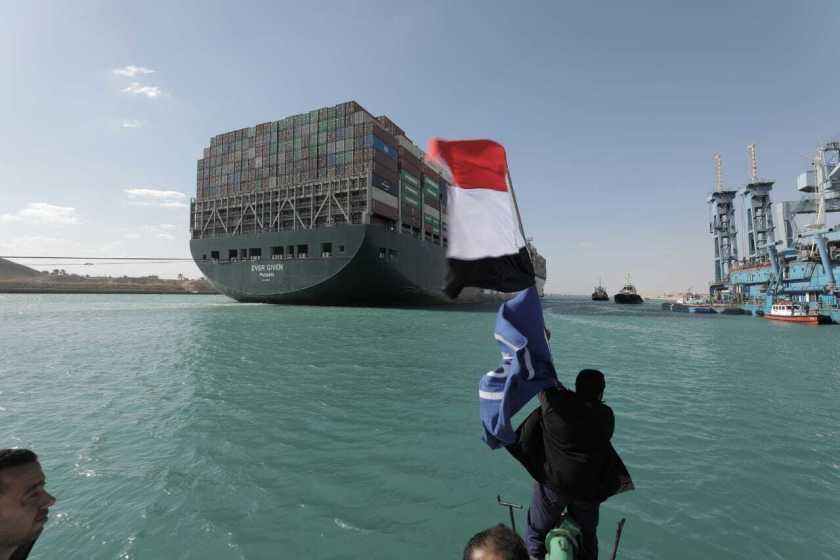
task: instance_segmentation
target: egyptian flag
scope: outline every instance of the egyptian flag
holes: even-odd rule
[[[514,204],[510,186],[506,154],[503,146],[491,140],[468,140],[448,141],[435,138],[428,143],[427,158],[443,167],[450,185],[448,189],[448,268],[444,292],[451,298],[456,298],[463,288],[469,286],[505,292],[516,292],[535,285],[535,274]]]

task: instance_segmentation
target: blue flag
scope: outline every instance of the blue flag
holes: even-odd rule
[[[479,382],[480,415],[484,432],[482,438],[492,449],[515,443],[516,435],[512,425],[513,416],[530,400],[541,391],[557,384],[557,378],[546,334],[539,295],[535,287],[530,287],[499,307],[494,335],[502,354],[502,364],[495,370],[484,375]]]

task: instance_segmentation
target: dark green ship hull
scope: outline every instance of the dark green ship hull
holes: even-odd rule
[[[444,247],[379,225],[341,225],[327,228],[238,235],[234,237],[195,239],[190,242],[191,254],[204,275],[213,286],[226,295],[241,302],[253,302],[312,305],[421,306],[460,303],[479,303],[503,299],[505,295],[485,290],[467,289],[453,302],[442,293],[446,268]],[[272,247],[297,247],[305,244],[309,248],[305,258],[272,256]],[[233,251],[259,249],[262,256],[243,260],[225,258]],[[329,252],[321,251],[325,247],[331,248]],[[539,279],[539,288],[545,282]]]
[[[637,294],[618,293],[614,295],[614,302],[617,304],[643,304],[643,298]]]

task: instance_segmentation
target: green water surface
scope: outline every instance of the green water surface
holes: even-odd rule
[[[497,493],[514,502],[528,503],[531,483],[526,473],[502,450],[491,451],[479,438],[477,383],[480,376],[497,365],[500,356],[492,339],[494,310],[426,310],[294,307],[236,304],[221,296],[0,295],[0,446],[28,446],[38,452],[58,502],[31,558],[135,559],[458,558],[472,533],[508,518],[495,503]],[[568,384],[580,367],[600,367],[607,375],[606,399],[617,415],[614,442],[633,475],[638,490],[615,497],[601,507],[601,556],[608,557],[617,520],[627,518],[620,559],[797,558],[840,559],[840,326],[815,327],[781,324],[751,317],[695,316],[662,312],[655,304],[627,307],[572,298],[547,298],[544,303],[557,370]]]

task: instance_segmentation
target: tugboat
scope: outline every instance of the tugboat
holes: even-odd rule
[[[599,280],[599,284],[595,288],[592,294],[591,299],[594,301],[609,301],[609,296],[607,292]]]
[[[832,320],[830,316],[820,314],[817,309],[810,309],[806,306],[790,301],[781,301],[773,303],[769,312],[764,315],[766,319],[780,321],[814,325],[831,324]]]
[[[643,298],[637,293],[636,289],[631,283],[629,274],[627,273],[624,286],[620,292],[614,295],[614,302],[617,304],[643,304]]]

